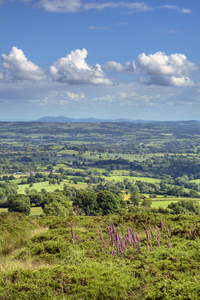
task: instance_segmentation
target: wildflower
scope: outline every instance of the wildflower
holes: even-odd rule
[[[138,235],[136,233],[136,239],[140,244],[141,242],[141,241]]]
[[[136,239],[133,229],[131,233],[133,243],[135,244],[136,240]]]
[[[150,240],[148,231],[146,229],[146,236],[148,242]]]

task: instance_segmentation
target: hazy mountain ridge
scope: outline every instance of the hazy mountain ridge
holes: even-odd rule
[[[106,119],[88,118],[70,118],[62,116],[56,117],[45,116],[35,121],[36,122],[56,122],[73,123],[93,123],[110,122],[152,122],[154,121],[144,120],[133,120],[121,118],[119,119]]]

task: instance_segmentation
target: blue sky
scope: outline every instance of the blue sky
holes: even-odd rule
[[[200,43],[200,4],[198,0],[159,0],[137,1],[114,1],[68,0],[14,1],[0,0],[0,53],[1,57],[0,74],[0,120],[34,120],[46,115],[55,116],[81,117],[142,119],[155,120],[200,120],[200,75],[199,65]]]

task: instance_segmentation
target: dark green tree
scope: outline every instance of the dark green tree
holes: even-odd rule
[[[69,208],[70,208],[70,203],[68,197],[67,197],[61,192],[56,192],[52,193],[48,193],[44,194],[43,199],[42,197],[41,206],[43,210],[44,206],[53,202],[57,202],[62,204],[64,207]]]
[[[41,202],[41,206],[43,210],[44,213],[49,215],[53,215],[68,216],[71,209],[71,205],[69,200],[68,197],[67,197],[60,192],[53,192],[55,193],[50,193],[44,194],[43,198]]]
[[[100,191],[97,195],[98,213],[102,214],[103,215],[114,214],[119,212],[124,209],[125,209],[126,205],[126,204],[120,197],[116,195],[109,191]],[[124,202],[124,206],[123,203],[123,201]]]
[[[96,198],[96,194],[92,191],[88,190],[80,190],[75,197],[73,202],[73,206],[79,206],[83,211],[86,215],[97,215],[98,213],[98,207]]]
[[[18,212],[23,213],[28,216],[30,214],[31,210],[30,200],[29,197],[26,196],[22,194],[18,194],[18,195],[9,196],[7,201],[8,205],[8,211],[11,212]]]
[[[42,202],[42,198],[41,194],[31,193],[29,193],[28,196],[30,199],[31,205],[34,204],[36,206],[40,206],[41,200]]]

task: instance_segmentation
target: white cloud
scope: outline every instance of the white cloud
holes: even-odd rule
[[[24,54],[22,50],[18,49],[17,47],[13,47],[9,54],[10,55],[2,54],[2,63],[5,69],[5,79],[20,80],[40,80],[46,77],[43,71],[36,65],[30,61],[28,61]]]
[[[28,99],[27,102],[38,105],[43,106],[45,106],[49,104],[49,99],[47,95],[46,97],[44,97],[41,99]]]
[[[78,50],[73,51],[65,57],[61,58],[53,64],[50,68],[50,74],[55,81],[63,82],[71,84],[92,84],[96,85],[101,84],[111,84],[111,81],[106,77],[99,64],[97,64],[94,66],[90,66],[86,63],[85,59],[87,56],[87,50],[83,48],[82,50],[76,49]]]
[[[159,7],[162,8],[167,9],[176,10],[183,13],[192,13],[192,10],[187,8],[181,8],[175,5],[164,5]]]
[[[79,94],[68,91],[66,93],[67,98],[74,100],[78,100],[85,99],[85,94],[83,92],[79,93]]]
[[[181,12],[186,13],[192,13],[192,10],[184,8],[183,9],[182,7]]]
[[[163,8],[164,8],[177,10],[179,8],[177,6],[173,5],[164,5],[160,7]]]
[[[109,95],[108,93],[108,95],[97,97],[96,96],[93,100],[98,102],[109,103],[115,102],[116,97],[114,96],[116,95]]]
[[[118,72],[135,72],[136,70],[135,62],[134,61],[131,63],[128,62],[124,65],[123,65],[120,63],[114,61],[110,61],[108,62],[104,65],[104,69],[107,71]]]
[[[157,106],[161,104],[159,103],[162,103],[161,95],[156,93],[155,95],[147,95],[143,93],[138,93],[134,91],[129,91],[127,92],[119,92],[98,97],[93,98],[93,101],[95,101],[95,103],[102,104],[110,104],[112,103],[116,105],[123,106],[137,106],[143,104],[141,105],[150,106]]]
[[[165,86],[169,85],[176,86],[190,86],[195,84],[188,76],[197,69],[197,66],[193,63],[187,60],[187,57],[183,54],[172,54],[168,56],[163,52],[157,52],[154,54],[147,55],[143,53],[138,56],[138,62],[139,64],[138,69],[145,71],[150,77],[149,84],[163,85]]]
[[[91,2],[91,3],[84,2],[81,0],[42,0],[39,2],[39,6],[44,8],[46,11],[51,12],[70,12],[74,13],[80,11],[95,9],[98,10],[102,10],[108,8],[114,8],[123,7],[128,9],[134,12],[143,12],[152,10],[152,8],[148,6],[143,2],[133,2],[135,3],[120,1],[122,2],[113,2],[95,3]]]
[[[128,3],[124,2],[107,2],[103,3],[85,3],[84,5],[84,9],[88,10],[89,9],[94,9],[101,10],[107,8],[111,8],[124,7],[136,12],[143,12],[147,11],[152,10],[152,8],[148,6],[143,2],[139,3],[141,2],[130,3],[129,1]]]
[[[44,8],[46,11],[51,12],[65,12],[74,13],[80,11],[82,8],[82,1],[80,0],[42,0],[39,2],[39,6]]]

